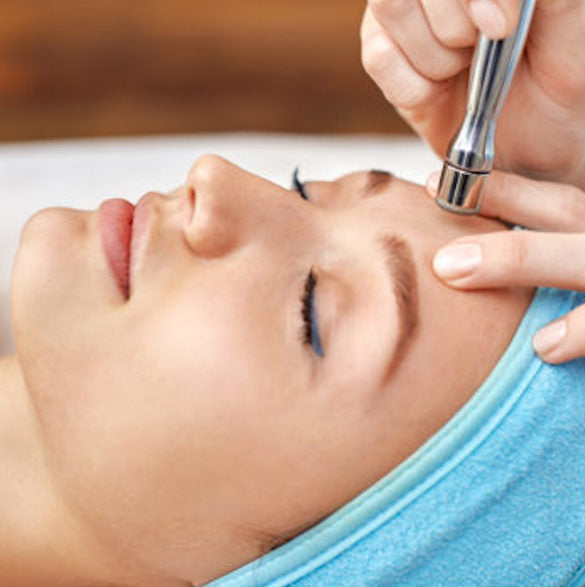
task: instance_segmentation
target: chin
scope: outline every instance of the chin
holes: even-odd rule
[[[61,451],[65,441],[59,434],[72,434],[73,426],[67,423],[67,415],[73,404],[84,397],[80,385],[82,376],[87,373],[96,352],[97,325],[102,321],[105,329],[109,326],[97,301],[103,294],[104,275],[96,269],[97,252],[91,226],[93,217],[90,213],[60,208],[50,208],[37,213],[26,224],[23,230],[13,269],[11,289],[11,310],[16,349],[24,380],[45,437]]]
[[[28,358],[33,362],[43,351],[60,345],[68,332],[75,328],[80,304],[88,308],[89,300],[83,299],[90,285],[88,281],[90,248],[88,242],[88,213],[64,208],[51,208],[40,211],[30,218],[22,230],[19,246],[14,262],[11,285],[11,315],[17,351],[21,358]]]

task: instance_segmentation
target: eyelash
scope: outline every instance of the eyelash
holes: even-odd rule
[[[305,284],[304,293],[301,300],[302,308],[301,313],[303,321],[303,343],[312,346],[314,352],[320,357],[324,356],[322,345],[316,318],[315,305],[315,290],[317,281],[312,268],[307,277]]]
[[[299,178],[299,167],[296,167],[293,173],[292,181],[293,187],[299,194],[303,199],[308,201],[309,199],[308,195],[306,191],[305,184]]]
[[[301,315],[303,323],[302,340],[303,344],[311,345],[314,351],[319,357],[323,357],[324,355],[316,317],[315,306],[315,289],[317,285],[317,279],[312,268],[305,282],[304,292],[301,301]],[[304,200],[309,200],[304,184],[299,178],[299,167],[294,170],[292,181],[293,187]]]

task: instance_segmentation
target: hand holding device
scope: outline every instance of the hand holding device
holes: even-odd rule
[[[475,1],[484,3],[488,0],[369,0],[362,25],[362,58],[367,71],[402,116],[442,159],[446,156],[449,143],[464,118],[467,101],[469,74],[478,31],[473,18]],[[585,187],[585,52],[582,47],[585,36],[585,3],[581,0],[537,0],[533,20],[524,53],[519,63],[514,82],[499,120],[496,138],[495,168]],[[520,5],[518,0],[496,0],[506,16],[507,27],[502,28],[502,38],[517,26]]]

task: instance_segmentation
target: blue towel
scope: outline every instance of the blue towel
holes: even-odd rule
[[[259,559],[211,583],[208,587],[252,587],[293,585],[297,587],[470,586],[534,586],[585,585],[585,359],[558,366],[544,365],[532,351],[531,338],[537,329],[585,301],[585,295],[551,289],[539,289],[510,345],[494,370],[468,403],[437,433],[404,463],[314,528]]]

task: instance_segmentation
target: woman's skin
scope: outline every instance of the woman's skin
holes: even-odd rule
[[[12,285],[12,314],[17,353],[0,361],[1,481],[0,585],[175,587],[205,583],[261,555],[275,538],[294,535],[323,518],[390,471],[432,435],[467,401],[501,357],[532,297],[531,287],[463,293],[446,286],[432,275],[432,254],[455,237],[504,229],[496,220],[448,216],[427,198],[423,188],[380,173],[353,173],[333,182],[308,182],[309,200],[212,156],[203,157],[193,166],[185,187],[167,196],[151,193],[144,201],[151,214],[142,245],[135,250],[129,300],[122,295],[105,258],[98,228],[98,213],[54,208],[40,212],[26,224],[15,263]],[[316,279],[314,304],[323,357],[307,343],[301,301],[311,269]],[[418,317],[399,322],[398,307],[415,309]],[[415,275],[407,271],[411,256]]]

